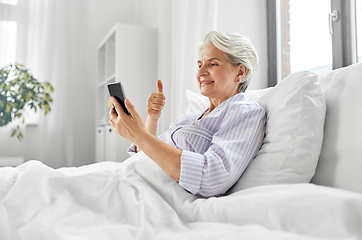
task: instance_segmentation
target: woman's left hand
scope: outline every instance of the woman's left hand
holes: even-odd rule
[[[136,110],[134,106],[129,99],[125,99],[125,105],[131,115],[127,115],[123,110],[121,106],[115,98],[111,96],[112,103],[114,104],[114,108],[112,108],[109,115],[110,119],[109,121],[110,125],[114,128],[117,133],[129,141],[136,145],[137,140],[141,139],[143,134],[148,133],[145,126],[141,116]]]

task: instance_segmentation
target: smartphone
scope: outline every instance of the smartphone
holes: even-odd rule
[[[111,97],[115,97],[118,102],[119,102],[122,107],[124,111],[127,115],[131,115],[130,114],[125,106],[124,102],[126,98],[121,82],[114,82],[116,83],[111,83],[107,85],[109,92],[109,93]],[[117,115],[119,114],[116,111]]]

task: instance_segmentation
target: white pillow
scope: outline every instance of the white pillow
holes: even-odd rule
[[[204,96],[199,93],[196,93],[190,90],[186,89],[186,93],[185,91],[187,102],[188,100],[188,105],[186,109],[185,113],[189,113],[198,111],[202,111],[206,110],[209,106],[209,102],[208,98]]]
[[[319,81],[325,94],[327,110],[325,125],[325,134],[323,146],[316,173],[312,181],[314,183],[350,190],[362,192],[362,126],[362,112],[361,108],[362,104],[362,62],[351,66],[333,71],[319,79]]]
[[[229,194],[246,188],[263,185],[273,184],[296,183],[308,183],[314,175],[321,149],[323,138],[323,131],[326,108],[324,95],[319,84],[317,83],[318,75],[305,71],[300,71],[289,76],[278,84],[273,88],[266,90],[267,92],[256,101],[265,109],[267,116],[266,135],[263,144],[256,157],[250,164],[238,182],[230,189]]]
[[[259,97],[260,98],[272,89],[273,89],[273,87],[269,87],[269,88],[254,90],[246,90],[245,95],[247,98],[253,101],[258,101]]]

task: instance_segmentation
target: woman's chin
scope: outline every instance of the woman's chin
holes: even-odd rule
[[[208,97],[207,91],[204,91],[200,90],[201,95],[202,95],[206,97]]]
[[[209,96],[211,92],[210,89],[206,88],[208,87],[202,86],[201,85],[200,92],[201,94],[206,97],[210,97]]]

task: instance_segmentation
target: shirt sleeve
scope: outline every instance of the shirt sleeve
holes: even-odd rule
[[[131,144],[127,150],[127,153],[131,156],[135,155],[136,153],[137,147],[133,144]]]
[[[205,197],[215,196],[223,194],[238,180],[250,162],[255,156],[261,145],[264,138],[265,128],[265,111],[258,105],[241,105],[234,109],[226,112],[223,117],[219,130],[213,135],[211,144],[207,151],[203,154],[196,153],[189,151],[183,151],[181,157],[180,186],[195,195],[201,195]]]

